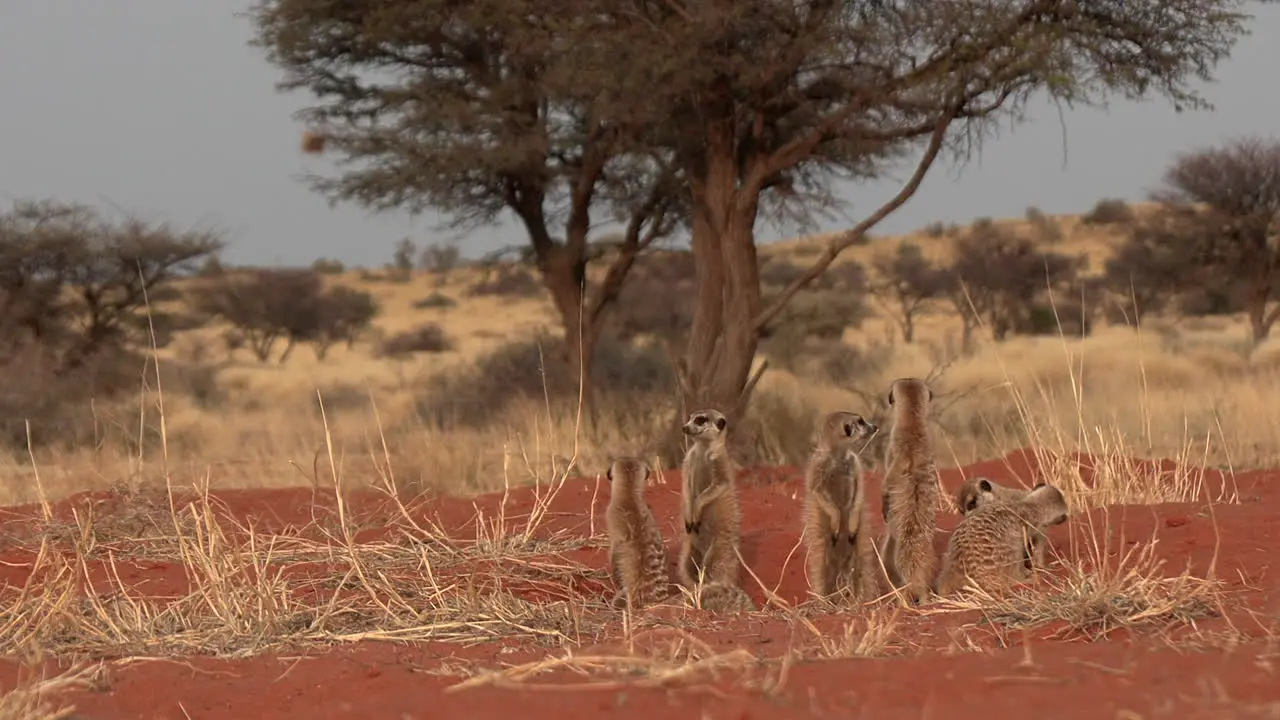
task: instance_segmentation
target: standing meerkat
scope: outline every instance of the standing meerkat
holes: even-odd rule
[[[957,492],[955,500],[961,514],[967,516],[979,508],[994,502],[1016,501],[1025,498],[1030,491],[1022,488],[1008,487],[984,477],[969,478]],[[1028,570],[1046,567],[1047,544],[1043,535],[1032,533],[1030,537],[1025,559]],[[1043,486],[1046,483],[1040,482],[1033,489]]]
[[[856,443],[874,435],[878,428],[856,413],[837,411],[825,415],[815,437],[815,446],[806,469],[803,537],[807,548],[807,566],[809,583],[812,594],[823,598],[839,593],[859,602],[870,600],[878,594],[870,521],[870,509],[865,498],[862,465]]]
[[[903,378],[893,381],[888,394],[892,427],[885,451],[882,507],[886,526],[879,550],[889,587],[904,590],[909,601],[918,604],[927,598],[937,564],[937,558],[933,547],[938,499],[936,463],[926,423],[932,392],[925,382],[916,378]]]
[[[652,471],[646,462],[633,457],[619,457],[612,462],[607,471],[611,495],[606,511],[606,525],[608,533],[610,572],[619,591],[613,600],[614,607],[642,607],[667,597],[669,584],[666,549],[659,527],[645,498],[645,488]]]
[[[1030,579],[1031,573],[1026,563],[1027,547],[1033,537],[1044,537],[1045,528],[1067,521],[1069,510],[1065,498],[1057,488],[1041,483],[1020,499],[987,503],[966,515],[950,538],[936,586],[938,595],[947,595],[963,588],[967,580],[987,592],[995,592],[1012,584]]]
[[[684,531],[678,567],[680,581],[686,588],[697,591],[700,581],[699,603],[704,609],[720,611],[754,610],[754,605],[739,585],[740,563],[737,553],[740,541],[740,513],[735,480],[735,468],[726,448],[727,418],[713,408],[693,412],[681,430],[694,441],[682,463],[682,515]]]

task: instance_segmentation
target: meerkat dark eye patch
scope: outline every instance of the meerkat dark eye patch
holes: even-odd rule
[[[723,430],[727,423],[726,419],[722,417],[716,419],[715,424],[718,430]]]
[[[966,511],[969,512],[973,511],[977,506],[977,502],[976,498],[972,498],[967,501],[966,506]]]
[[[699,415],[694,418],[694,425],[701,426],[706,424],[707,420],[706,416]]]
[[[979,480],[979,488],[984,492],[992,492],[992,486],[990,482],[985,479]]]
[[[843,424],[843,430],[844,434],[848,437],[853,437],[855,433],[855,426],[852,422]]]

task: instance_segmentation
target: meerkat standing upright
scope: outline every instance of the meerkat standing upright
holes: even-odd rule
[[[1058,488],[1041,483],[1020,499],[988,503],[967,514],[951,535],[935,589],[939,595],[948,595],[962,588],[967,580],[986,592],[996,592],[1014,583],[1024,581],[1031,576],[1026,563],[1027,548],[1034,536],[1044,538],[1046,528],[1066,521],[1070,512],[1065,498]]]
[[[883,513],[886,525],[879,550],[890,588],[902,589],[910,602],[919,603],[927,598],[937,564],[933,543],[938,502],[936,463],[926,423],[932,392],[925,382],[916,378],[901,378],[892,383],[888,396],[892,426],[885,452],[883,486]]]
[[[611,463],[607,472],[611,490],[610,500],[606,510],[606,523],[609,539],[610,571],[618,590],[613,602],[614,606],[638,608],[668,596],[669,579],[665,546],[659,527],[644,496],[646,483],[652,472],[648,464],[634,457],[618,457]]]
[[[727,418],[717,410],[707,409],[692,413],[681,430],[694,441],[682,463],[682,513],[684,532],[678,568],[681,583],[690,590],[696,590],[701,582],[700,603],[704,609],[723,611],[754,610],[754,605],[739,585],[740,563],[737,553],[740,540],[740,509],[737,496],[734,466],[726,447]]]
[[[856,442],[875,435],[877,427],[855,413],[839,411],[825,415],[816,435],[814,449],[806,469],[803,537],[808,551],[807,567],[810,589],[814,595],[825,598],[837,593],[857,602],[864,602],[878,595],[870,522],[870,509],[865,497],[862,466]]]
[[[978,509],[994,502],[1006,502],[1023,500],[1031,490],[1004,486],[983,476],[967,479],[957,492],[955,500],[961,515],[968,516]],[[1046,567],[1047,544],[1043,534],[1030,533],[1025,559],[1028,570]],[[1046,484],[1041,482],[1032,488],[1033,490]]]

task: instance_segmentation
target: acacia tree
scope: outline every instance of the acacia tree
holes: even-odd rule
[[[352,201],[377,210],[441,211],[457,229],[493,223],[509,210],[522,224],[544,283],[561,318],[571,371],[589,381],[593,352],[607,308],[613,304],[636,257],[658,239],[670,234],[679,218],[677,169],[635,143],[639,128],[602,78],[605,69],[582,63],[575,48],[589,40],[602,19],[585,4],[498,0],[386,0],[376,3],[318,3],[311,0],[258,0],[252,13],[257,29],[256,43],[284,73],[281,90],[309,90],[318,100],[300,114],[310,125],[322,129],[326,147],[340,153],[343,170],[337,177],[311,177],[311,186],[336,201]],[[625,225],[622,241],[612,255],[603,281],[587,294],[586,270],[592,257],[587,237],[602,214]]]
[[[985,323],[994,341],[1003,341],[1010,333],[1031,331],[1038,300],[1050,289],[1060,296],[1069,297],[1083,258],[1038,249],[1032,240],[1018,235],[1007,227],[985,223],[971,229],[956,241],[954,260],[946,270],[950,299],[964,322],[962,344],[966,351],[972,350],[973,332],[979,322]]]
[[[1186,257],[1185,247],[1193,248],[1184,278],[1199,284],[1224,290],[1237,289],[1248,317],[1254,343],[1265,341],[1280,314],[1280,304],[1273,304],[1280,296],[1280,190],[1280,141],[1247,136],[1216,147],[1197,150],[1177,157],[1164,174],[1164,188],[1152,194],[1183,222],[1177,233],[1168,233],[1157,239],[1185,246],[1171,251]]]
[[[52,360],[52,371],[60,376],[80,369],[103,351],[164,342],[175,318],[151,304],[171,297],[173,279],[193,273],[201,262],[221,251],[224,242],[216,231],[176,230],[162,223],[149,223],[132,216],[113,222],[90,206],[47,200],[20,200],[9,211],[0,215],[0,344],[14,345],[32,341],[41,344]]]
[[[1107,0],[1086,3],[1067,0],[993,0],[941,3],[930,0],[803,1],[615,0],[599,8],[610,19],[583,52],[605,54],[591,65],[615,70],[611,90],[636,99],[632,113],[672,148],[690,189],[692,246],[697,261],[698,293],[682,367],[684,404],[721,406],[732,416],[741,412],[751,388],[751,369],[761,330],[782,311],[793,295],[823,273],[839,255],[909,199],[944,149],[962,152],[999,118],[1017,118],[1031,96],[1044,94],[1073,103],[1099,102],[1116,93],[1135,98],[1161,94],[1181,108],[1203,105],[1191,84],[1208,78],[1245,30],[1240,0]],[[897,193],[849,230],[834,237],[813,264],[770,303],[762,302],[755,245],[755,222],[788,197],[825,192],[835,177],[870,178],[915,152],[915,167]]]
[[[1114,301],[1113,312],[1127,322],[1138,326],[1147,314],[1161,311],[1172,298],[1198,284],[1197,278],[1202,275],[1200,253],[1195,249],[1200,228],[1194,210],[1168,209],[1144,218],[1132,226],[1129,235],[1106,262],[1102,279]]]
[[[926,258],[918,245],[911,243],[901,243],[894,252],[878,254],[872,261],[872,279],[868,286],[869,291],[889,313],[899,327],[904,342],[912,343],[914,339],[915,321],[928,303],[944,293],[948,287],[947,273]]]

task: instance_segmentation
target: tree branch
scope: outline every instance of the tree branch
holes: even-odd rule
[[[785,306],[796,293],[820,276],[845,249],[863,241],[868,231],[903,205],[915,194],[942,148],[947,132],[959,111],[960,106],[954,106],[937,120],[926,149],[913,174],[896,195],[853,228],[832,240],[820,258],[799,277],[791,282],[779,295],[755,320],[754,327],[757,332],[768,324]]]

